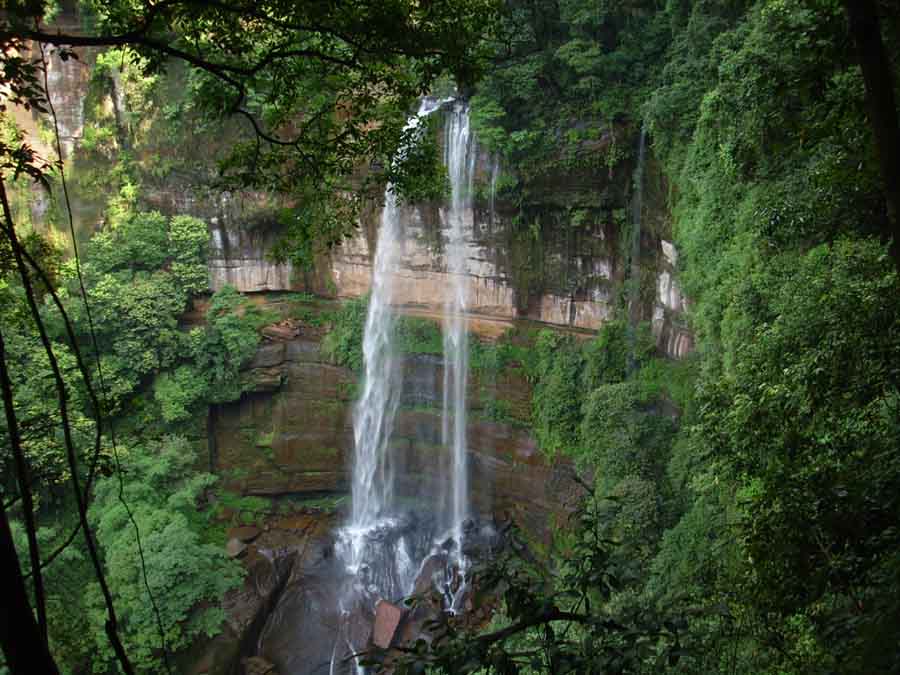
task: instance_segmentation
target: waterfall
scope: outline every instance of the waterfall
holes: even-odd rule
[[[489,208],[489,223],[492,229],[495,223],[496,213],[495,203],[496,195],[496,186],[499,173],[499,157],[495,156],[492,162],[491,169],[490,187]]]
[[[391,437],[399,408],[402,383],[400,358],[395,349],[394,279],[404,252],[401,212],[391,185],[387,188],[373,265],[373,277],[363,341],[364,374],[361,393],[353,415],[355,458],[352,481],[352,506],[349,522],[337,533],[336,551],[347,575],[338,604],[341,618],[333,650],[331,673],[339,673],[342,659],[351,661],[358,674],[366,671],[355,659],[343,655],[358,653],[365,647],[364,638],[351,636],[353,617],[371,616],[381,598],[393,603],[411,594],[420,579],[444,595],[444,609],[457,613],[468,595],[463,539],[469,518],[466,395],[468,369],[467,282],[467,245],[473,224],[472,191],[475,157],[467,105],[456,101],[447,115],[444,158],[451,184],[451,199],[440,215],[446,238],[446,268],[448,277],[444,299],[443,444],[449,457],[447,476],[443,476],[444,494],[435,496],[435,513],[403,511],[394,496],[396,459],[392,456]],[[408,125],[411,142],[415,142],[415,131],[423,118],[448,102],[426,99]]]
[[[356,574],[362,562],[368,539],[379,527],[388,523],[385,519],[394,511],[394,469],[388,449],[400,397],[401,380],[394,342],[395,316],[392,306],[394,295],[394,278],[402,248],[400,212],[393,186],[388,184],[385,193],[385,203],[378,235],[373,266],[373,276],[363,340],[364,373],[362,391],[356,406],[353,419],[355,450],[352,484],[352,509],[350,521],[343,533],[344,542],[349,548],[347,557],[349,570]],[[441,102],[425,98],[416,114],[407,123],[406,131],[418,129],[422,119],[438,108]]]
[[[445,161],[451,185],[450,207],[442,214],[447,228],[446,262],[449,281],[445,288],[444,317],[443,443],[452,451],[452,473],[450,477],[450,528],[456,544],[456,564],[463,569],[462,541],[463,525],[469,515],[468,492],[466,391],[468,370],[467,281],[467,248],[466,233],[472,228],[472,185],[476,152],[471,138],[468,105],[457,101],[445,126]]]
[[[643,200],[644,167],[646,144],[646,127],[642,126],[639,139],[638,154],[638,159],[633,178],[635,191],[632,203],[632,229],[629,304],[629,334],[631,345],[628,368],[631,372],[635,367],[634,359],[635,343],[635,330],[641,318],[640,313],[640,252]]]

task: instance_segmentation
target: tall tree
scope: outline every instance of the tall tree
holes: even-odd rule
[[[853,38],[864,80],[869,120],[875,140],[888,211],[889,228],[886,234],[892,238],[891,253],[896,267],[900,271],[900,129],[894,92],[893,72],[882,40],[881,27],[875,0],[844,0],[844,6],[848,17],[850,32]]]

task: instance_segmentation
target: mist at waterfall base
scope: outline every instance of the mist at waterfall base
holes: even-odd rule
[[[403,391],[402,365],[395,348],[395,283],[404,252],[404,215],[391,186],[387,187],[376,247],[371,290],[363,343],[364,375],[354,417],[355,458],[352,481],[352,508],[348,524],[337,532],[335,551],[347,574],[338,598],[340,619],[329,671],[342,672],[349,655],[364,652],[369,644],[369,624],[374,621],[378,602],[401,603],[405,597],[431,595],[431,604],[408,613],[407,623],[419,622],[437,612],[464,613],[470,588],[466,577],[469,557],[477,549],[494,546],[495,533],[490,525],[480,524],[470,517],[468,488],[466,395],[468,364],[467,286],[466,247],[473,225],[472,192],[475,152],[466,103],[426,99],[409,123],[409,129],[420,129],[424,118],[442,108],[446,109],[444,159],[451,186],[450,201],[440,211],[448,281],[444,301],[444,337],[441,456],[434,459],[440,465],[440,493],[401,498],[397,489],[398,476],[404,471],[401,453],[390,443]],[[364,668],[353,663],[358,673]]]

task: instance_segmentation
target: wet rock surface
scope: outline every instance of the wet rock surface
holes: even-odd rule
[[[376,645],[407,645],[422,637],[429,639],[426,623],[447,620],[449,608],[477,622],[488,620],[491,610],[472,606],[472,590],[463,583],[455,541],[437,532],[429,513],[440,508],[449,456],[442,446],[442,360],[426,355],[405,358],[405,386],[392,437],[398,478],[397,490],[408,510],[397,514],[386,527],[372,531],[370,553],[359,573],[351,575],[341,557],[339,527],[345,516],[280,522],[251,530],[233,528],[227,535],[246,549],[240,559],[260,580],[245,583],[244,595],[230,606],[228,637],[221,646],[227,662],[241,668],[239,658],[259,657],[252,667],[272,667],[281,675],[355,673],[352,654],[371,650],[388,664],[397,654]],[[214,464],[225,488],[242,495],[312,497],[347,494],[353,450],[352,418],[358,375],[328,363],[320,356],[318,338],[303,332],[288,341],[265,341],[243,373],[249,377],[273,373],[281,383],[278,389],[247,391],[238,402],[219,406],[213,422]],[[546,540],[555,524],[564,520],[582,491],[571,466],[559,460],[549,465],[524,427],[478,417],[481,395],[485,390],[512,410],[530,410],[530,388],[522,376],[510,371],[482,383],[473,378],[468,433],[469,481],[473,512],[481,519],[466,524],[463,552],[472,561],[493,548],[505,523],[515,521],[533,538]],[[395,608],[383,631],[376,633],[379,600]],[[409,572],[396,569],[400,539],[416,567]],[[416,595],[410,607],[403,600]]]
[[[321,531],[310,539],[304,552],[296,558],[287,583],[277,605],[267,618],[257,644],[257,654],[274,664],[281,675],[330,673],[335,641],[340,623],[339,596],[340,582],[344,574],[343,567],[335,557],[331,532]]]
[[[243,373],[248,378],[269,378],[281,382],[277,388],[249,391],[237,402],[219,406],[213,431],[215,438],[215,467],[227,489],[246,495],[345,493],[348,489],[354,447],[352,417],[358,378],[357,373],[326,363],[320,355],[318,339],[303,335],[286,342],[264,343]],[[473,509],[482,514],[492,513],[504,520],[514,520],[538,538],[545,539],[554,523],[565,516],[581,493],[571,465],[557,458],[551,466],[526,430],[509,422],[490,421],[477,416],[485,396],[501,402],[516,415],[527,416],[530,410],[530,386],[522,375],[510,371],[483,383],[473,378],[468,399],[471,403],[468,428],[469,480]],[[449,459],[441,449],[441,420],[443,368],[441,359],[425,355],[407,357],[404,364],[404,389],[392,439],[396,460],[398,494],[408,497],[440,494]]]
[[[416,520],[395,520],[395,526],[387,527],[371,545],[373,552],[367,563],[374,569],[381,557],[392,559],[398,537],[413,535],[432,548],[417,567],[408,593],[385,599],[378,591],[380,574],[376,569],[363,570],[358,576],[349,573],[338,551],[336,530],[322,526],[309,533],[301,550],[295,553],[289,575],[252,648],[243,658],[257,657],[260,663],[271,664],[279,675],[349,674],[357,672],[353,656],[364,653],[367,658],[389,662],[398,654],[390,648],[410,644],[420,637],[430,639],[426,623],[443,618],[452,607],[461,615],[474,609],[469,599],[471,590],[465,586],[448,553],[457,544],[437,541],[430,530],[433,519],[422,516]],[[495,555],[502,543],[497,527],[488,521],[468,525],[464,549],[473,561]],[[379,545],[385,556],[378,555]]]
[[[303,510],[289,515],[271,516],[258,526],[238,526],[230,529],[231,540],[243,545],[240,561],[247,572],[241,586],[227,593],[222,603],[225,619],[221,633],[211,640],[198,644],[182,658],[178,671],[191,675],[244,675],[248,673],[281,674],[277,662],[258,652],[259,637],[279,606],[298,565],[310,555],[315,555],[317,543],[327,538],[337,522],[334,513],[312,510]]]

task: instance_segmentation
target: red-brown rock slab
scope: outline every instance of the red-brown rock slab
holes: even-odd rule
[[[399,607],[384,600],[379,600],[375,609],[375,619],[372,640],[375,645],[382,649],[388,649],[392,643],[403,614],[403,610]]]
[[[257,656],[242,659],[242,663],[244,667],[244,673],[247,675],[275,675],[276,672],[275,665],[262,658]]]
[[[260,528],[252,526],[232,527],[228,532],[229,538],[233,538],[245,543],[251,542],[259,536],[261,532]]]
[[[296,326],[288,322],[281,322],[281,323],[265,326],[261,332],[264,337],[274,340],[281,340],[285,341],[290,340],[298,336],[300,332]]]
[[[236,538],[230,538],[226,545],[226,552],[229,557],[236,558],[242,555],[247,550],[247,545]]]

